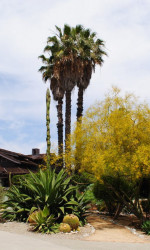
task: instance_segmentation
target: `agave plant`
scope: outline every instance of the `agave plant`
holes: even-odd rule
[[[68,208],[70,205],[70,197],[76,188],[73,186],[69,186],[70,180],[64,170],[61,170],[57,175],[54,170],[48,170],[44,171],[40,170],[38,173],[34,173],[30,172],[30,174],[25,177],[21,177],[18,186],[13,185],[8,191],[6,195],[8,199],[3,204],[4,211],[3,212],[3,218],[7,219],[12,220],[26,221],[28,217],[30,211],[34,208],[43,210],[45,206],[49,209],[51,214],[53,214],[56,219],[62,218],[64,214],[68,212]]]
[[[43,171],[41,169],[38,173],[34,173],[30,172],[30,174],[26,176],[20,178],[17,185],[12,185],[6,194],[8,199],[3,203],[3,218],[6,219],[11,220],[26,221],[30,213],[36,210],[43,210],[46,206],[50,212],[50,216],[52,214],[57,222],[61,222],[65,214],[69,214],[73,213],[79,217],[80,221],[85,222],[85,212],[87,208],[87,201],[85,201],[84,196],[77,191],[77,186],[70,185],[71,177],[68,178],[66,172],[62,169],[57,175],[54,170],[47,170]]]
[[[3,211],[2,217],[5,219],[12,221],[13,220],[25,221],[28,213],[29,213],[31,208],[32,198],[27,192],[28,190],[23,189],[21,185],[18,187],[13,185],[6,193],[7,199],[2,205]]]

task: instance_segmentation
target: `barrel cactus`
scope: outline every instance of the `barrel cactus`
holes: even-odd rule
[[[69,224],[72,230],[77,230],[77,229],[79,226],[79,219],[76,215],[72,214],[69,214],[65,216],[63,220],[63,223],[65,223]]]
[[[65,223],[61,223],[59,228],[60,232],[66,233],[70,233],[71,232],[71,228],[69,224]]]

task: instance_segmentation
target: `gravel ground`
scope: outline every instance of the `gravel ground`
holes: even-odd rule
[[[84,226],[85,227],[80,227],[80,231],[68,233],[46,234],[42,234],[34,232],[31,231],[28,223],[14,222],[12,222],[0,223],[0,231],[3,231],[16,234],[27,236],[37,239],[37,238],[43,240],[50,241],[55,240],[53,241],[62,240],[80,240],[84,241],[115,242],[123,242],[146,243],[150,242],[150,236],[145,235],[143,232],[133,229],[135,228],[130,228],[129,225],[132,221],[131,222],[131,218],[127,218],[121,217],[121,219],[116,222],[112,221],[112,219],[107,216],[107,217],[98,213],[93,213],[92,211],[92,213],[88,215],[87,219],[89,223]]]
[[[66,233],[48,234],[44,234],[33,232],[30,231],[30,227],[28,223],[18,222],[7,222],[5,223],[0,223],[0,231],[5,231],[7,232],[21,234],[33,237],[33,236],[36,237],[43,239],[58,239],[56,238],[63,239],[69,239],[80,240],[84,240],[86,236],[87,237],[94,233],[95,231],[94,227],[89,224],[87,224],[83,227],[80,227],[80,231],[76,232]]]

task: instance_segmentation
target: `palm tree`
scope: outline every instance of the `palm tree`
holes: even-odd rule
[[[80,65],[82,65],[81,69],[80,70],[80,75],[79,79],[77,83],[78,89],[77,109],[77,121],[81,121],[83,113],[83,94],[85,90],[89,85],[93,70],[95,73],[95,66],[98,65],[102,66],[103,60],[103,56],[108,54],[104,51],[104,44],[103,40],[99,39],[96,38],[96,32],[92,32],[88,29],[84,29],[83,26],[78,36],[77,43],[78,50],[80,51],[79,57],[80,59]]]
[[[62,111],[63,97],[65,93],[66,99],[65,126],[65,149],[69,148],[70,141],[69,143],[67,143],[71,130],[71,93],[76,84],[78,86],[77,117],[78,122],[82,116],[83,108],[83,92],[89,85],[92,73],[95,69],[96,64],[102,65],[103,61],[102,56],[107,54],[103,49],[104,44],[102,40],[96,38],[96,34],[91,32],[89,29],[84,29],[82,25],[77,25],[75,28],[65,24],[63,29],[56,26],[57,31],[56,36],[48,37],[47,41],[47,45],[44,50],[44,52],[48,52],[50,55],[48,59],[44,55],[40,56],[41,60],[47,65],[40,68],[40,70],[43,74],[44,81],[51,80],[50,84],[54,99],[58,101],[57,109],[58,111],[58,138],[59,152],[62,153],[63,151],[63,122]]]
[[[53,66],[52,73],[54,78],[57,79],[65,93],[66,99],[65,125],[65,149],[67,150],[69,147],[70,143],[68,143],[71,130],[71,93],[77,82],[79,73],[77,74],[79,70],[76,44],[76,31],[81,29],[81,27],[76,25],[76,29],[72,28],[68,25],[64,25],[64,27],[62,30],[58,27],[56,25],[57,34],[53,37],[49,37],[47,41],[47,45],[44,50],[44,51],[52,54],[51,58]]]
[[[97,64],[101,66],[103,62],[103,55],[107,55],[105,51],[103,50],[104,46],[104,42],[101,40],[96,38],[96,33],[92,32],[88,29],[84,29],[82,25],[77,25],[76,27],[71,29],[70,36],[70,41],[72,37],[73,42],[72,49],[72,60],[73,70],[72,74],[75,78],[73,79],[76,84],[78,88],[77,112],[77,122],[78,120],[77,126],[81,125],[82,120],[83,110],[83,94],[85,90],[88,86],[92,75],[92,71],[96,71],[95,70],[96,63]],[[76,146],[76,163],[75,172],[77,173],[80,166],[80,146],[77,141]]]
[[[62,112],[63,98],[65,93],[66,98],[66,102],[65,123],[65,148],[67,148],[69,137],[71,130],[71,92],[75,85],[74,77],[72,67],[72,61],[73,63],[71,49],[74,46],[71,46],[71,42],[69,42],[69,38],[71,33],[71,29],[68,25],[64,25],[63,30],[56,26],[57,34],[51,37],[48,37],[47,41],[47,45],[44,50],[44,52],[47,52],[51,55],[47,59],[43,54],[39,57],[45,65],[41,67],[39,71],[41,71],[43,75],[43,80],[46,82],[50,78],[50,86],[53,96],[54,100],[58,101],[57,109],[58,117],[58,125],[57,123],[58,131],[58,151],[59,155],[63,155],[63,117]]]

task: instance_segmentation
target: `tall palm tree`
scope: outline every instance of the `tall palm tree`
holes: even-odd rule
[[[80,32],[78,31],[81,30],[81,26],[76,26],[76,28],[72,28],[68,25],[64,25],[63,29],[60,29],[60,28],[56,26],[57,34],[53,37],[49,37],[47,41],[47,46],[46,46],[44,51],[50,53],[51,53],[52,57],[51,57],[53,65],[53,77],[58,80],[57,81],[61,83],[61,87],[62,87],[65,93],[66,99],[65,125],[65,148],[66,150],[70,147],[69,146],[70,143],[68,143],[71,130],[71,93],[73,89],[77,83],[79,74],[77,73],[80,69],[79,62],[77,54],[78,52],[76,46],[76,32]]]
[[[71,34],[73,41],[72,57],[74,76],[75,74],[74,80],[78,88],[77,112],[77,121],[80,122],[77,126],[82,122],[83,108],[83,94],[85,90],[88,86],[89,85],[92,74],[92,72],[96,70],[95,69],[96,64],[100,65],[101,66],[103,62],[103,55],[107,55],[103,48],[104,48],[104,42],[101,40],[96,38],[96,33],[92,32],[88,29],[84,29],[84,27],[80,25],[75,26],[77,27],[71,29]],[[76,149],[76,161],[75,172],[77,173],[80,166],[80,144],[78,144],[78,140],[77,138]]]
[[[58,142],[60,153],[64,152],[63,151],[63,124],[62,111],[63,97],[65,93],[66,99],[65,126],[65,148],[69,148],[69,144],[66,144],[70,134],[71,130],[71,93],[76,84],[78,86],[77,117],[78,121],[82,117],[83,107],[83,93],[86,88],[89,85],[92,73],[95,69],[96,64],[102,65],[103,60],[101,56],[106,55],[103,49],[104,44],[102,40],[96,38],[96,34],[91,32],[89,29],[84,29],[84,27],[78,24],[75,28],[65,24],[63,29],[56,26],[56,36],[48,37],[47,41],[47,45],[43,51],[49,53],[49,58],[47,58],[43,55],[40,57],[45,64],[40,70],[43,74],[43,78],[46,82],[48,78],[51,80],[51,84],[50,84],[54,99],[58,101],[57,109],[58,111]]]
[[[95,66],[98,65],[102,66],[103,62],[103,56],[108,54],[104,51],[104,44],[103,40],[99,39],[96,38],[96,34],[95,32],[91,32],[90,29],[85,29],[82,27],[78,36],[77,43],[77,47],[80,52],[79,56],[82,67],[80,71],[80,75],[79,79],[77,83],[78,89],[77,109],[77,121],[81,121],[81,120],[83,113],[83,94],[86,88],[89,86],[91,77],[92,76],[92,72],[95,72]]]
[[[78,87],[77,114],[77,120],[79,121],[82,116],[83,110],[83,93],[90,83],[91,76],[93,71],[95,71],[95,66],[98,65],[102,66],[103,62],[103,56],[107,55],[104,49],[104,44],[103,40],[97,38],[95,32],[91,32],[90,29],[85,29],[82,25],[78,25],[75,27],[71,27],[68,25],[64,25],[63,31],[58,27],[56,27],[58,32],[57,36],[58,36],[61,46],[59,46],[59,50],[56,56],[59,63],[59,68],[57,65],[57,69],[59,72],[59,79],[63,79],[63,83],[65,88],[66,96],[66,114],[68,115],[66,118],[66,135],[70,134],[71,100],[71,92],[75,85],[79,86]]]
[[[68,143],[69,137],[71,130],[71,92],[75,85],[74,77],[72,68],[73,66],[72,64],[73,60],[71,51],[72,47],[71,40],[69,42],[69,38],[71,34],[71,29],[68,25],[64,25],[64,27],[62,30],[56,26],[57,31],[56,36],[48,37],[47,41],[47,45],[44,50],[44,52],[47,52],[51,55],[47,59],[43,54],[39,57],[45,65],[41,67],[39,71],[41,71],[43,75],[43,80],[46,81],[50,78],[50,86],[53,96],[54,100],[58,101],[57,109],[58,115],[58,125],[57,123],[58,131],[58,150],[59,155],[63,155],[63,119],[62,112],[63,98],[65,93],[66,99],[65,125],[65,138],[66,150]]]

